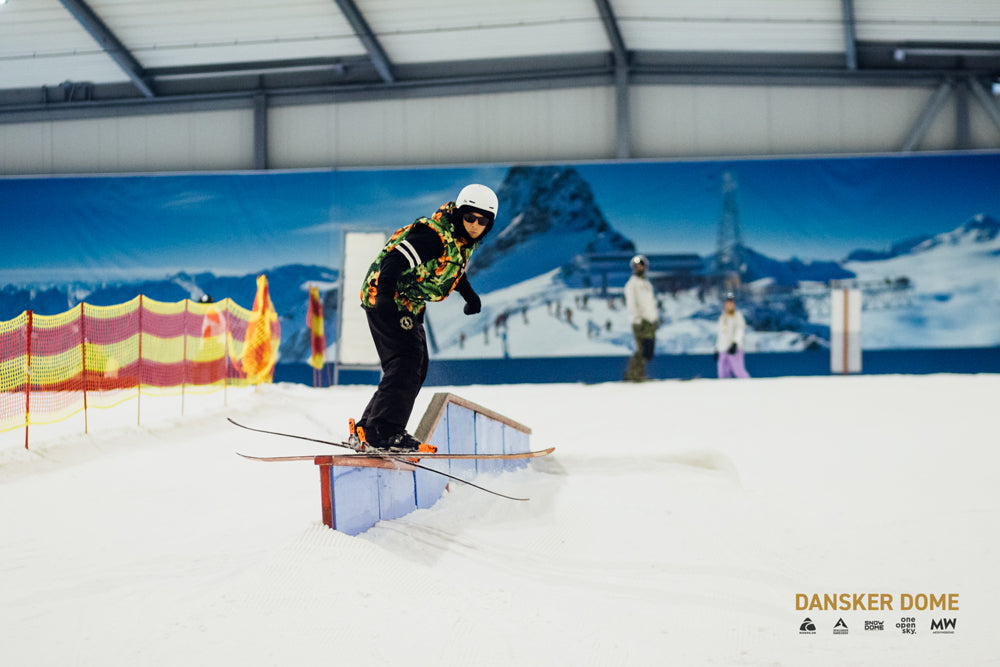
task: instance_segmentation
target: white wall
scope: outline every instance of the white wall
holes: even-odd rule
[[[331,166],[361,166],[590,159],[614,155],[614,94],[612,88],[591,88],[350,103],[331,105],[277,107],[269,115],[270,137],[269,148],[270,166],[276,168]]]
[[[492,162],[571,161],[615,158],[615,101],[612,87],[590,87],[509,93],[272,107],[268,113],[268,151],[270,168],[290,168],[415,165]],[[932,87],[632,85],[630,101],[633,158],[655,158],[883,152],[897,151],[934,92]],[[0,125],[0,174],[95,173],[154,171],[240,170],[253,168],[253,112],[249,109],[195,112]],[[918,150],[947,150],[957,147],[954,98],[942,109]],[[970,130],[973,148],[1000,149],[1000,131],[970,95]]]
[[[935,88],[908,88],[779,86],[635,86],[632,93],[633,153],[635,157],[667,157],[888,152],[900,150],[910,130],[935,92]],[[956,147],[955,101],[953,97],[940,111],[918,150],[950,150]],[[970,96],[970,131],[973,148],[1000,148],[1000,131]]]
[[[249,169],[253,162],[253,115],[251,110],[192,112],[80,120],[49,121],[17,124],[0,124],[0,174],[90,173]]]

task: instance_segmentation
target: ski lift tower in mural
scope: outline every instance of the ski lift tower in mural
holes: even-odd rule
[[[722,291],[737,290],[742,282],[742,277],[746,270],[746,263],[738,205],[738,183],[732,172],[724,172],[722,180],[722,205],[718,224],[715,263],[716,282]]]

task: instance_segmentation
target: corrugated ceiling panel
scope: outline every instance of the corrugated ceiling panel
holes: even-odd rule
[[[562,159],[610,158],[614,150],[614,90],[607,87],[511,93],[303,106],[278,107],[271,110],[269,154],[272,168],[344,166],[417,165]]]
[[[17,124],[0,127],[0,174],[94,173],[203,169],[207,170],[248,169],[253,164],[253,120],[251,112],[243,110],[213,112],[162,114],[147,116]]]
[[[858,39],[877,41],[977,41],[1000,42],[1000,0],[951,0],[944,2],[937,0],[855,0]]]
[[[899,150],[907,133],[934,91],[926,88],[735,86],[709,86],[636,86],[633,97],[634,141],[637,157],[714,156],[882,152]],[[949,104],[938,116],[920,149],[949,149],[954,147],[954,107]]]
[[[594,2],[577,0],[474,0],[441,0],[431,3],[414,0],[359,0],[357,4],[391,59],[398,63],[445,61],[603,51],[611,50]]]
[[[171,0],[88,0],[91,6],[144,67],[158,67],[296,58],[348,56],[364,54],[365,50],[333,0]]]
[[[841,3],[837,0],[717,0],[709,3],[702,0],[615,0],[611,3],[616,12],[627,47],[634,50],[709,51],[839,52],[845,50]]]
[[[125,80],[125,75],[57,0],[31,0],[30,2],[16,1],[0,6],[0,88],[39,87],[43,85],[56,85],[68,79],[101,83]]]

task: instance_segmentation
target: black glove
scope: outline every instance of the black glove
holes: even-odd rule
[[[728,349],[727,352],[730,356],[736,354],[738,348],[736,343],[734,341]]]
[[[481,312],[481,299],[474,291],[469,294],[464,296],[466,299],[466,303],[463,310],[466,315],[472,315]]]
[[[719,358],[719,354],[718,350],[715,350],[713,354],[713,360],[717,363]]]

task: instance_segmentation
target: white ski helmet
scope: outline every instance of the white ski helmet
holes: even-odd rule
[[[485,185],[477,184],[471,184],[464,187],[460,192],[455,202],[457,209],[466,206],[471,207],[489,214],[495,219],[498,211],[498,199],[494,191]]]

